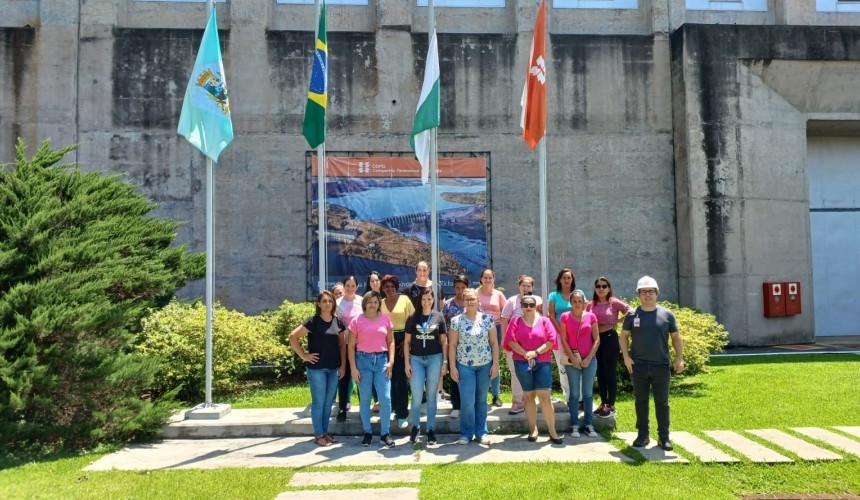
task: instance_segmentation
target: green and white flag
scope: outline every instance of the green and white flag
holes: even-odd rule
[[[431,36],[425,68],[424,79],[411,134],[410,144],[421,166],[423,184],[428,183],[430,163],[430,141],[433,130],[440,125],[440,85],[439,80],[440,76],[437,45],[435,29]]]

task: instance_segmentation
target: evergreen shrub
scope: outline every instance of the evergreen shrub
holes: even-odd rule
[[[0,169],[0,443],[4,449],[36,449],[48,451],[89,446],[101,441],[123,440],[157,433],[172,407],[169,397],[157,402],[146,396],[156,372],[155,364],[132,349],[145,311],[168,301],[177,287],[203,274],[203,255],[190,255],[185,246],[172,245],[180,223],[156,218],[151,213],[158,206],[136,192],[136,188],[115,176],[82,171],[75,166],[58,163],[73,147],[54,150],[46,140],[29,161],[23,141],[19,140],[14,164]]]

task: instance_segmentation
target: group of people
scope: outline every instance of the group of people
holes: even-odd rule
[[[682,340],[673,313],[657,305],[659,289],[654,278],[641,278],[636,288],[642,305],[634,309],[613,295],[610,280],[598,276],[590,299],[577,287],[572,269],[561,269],[546,303],[533,293],[534,279],[525,275],[518,277],[518,293],[508,299],[495,286],[495,273],[490,269],[482,270],[479,287],[473,289],[467,276],[454,277],[454,295],[438,308],[427,262],[417,264],[415,281],[401,290],[398,277],[371,273],[366,279],[364,296],[357,296],[358,280],[352,275],[332,291],[322,291],[316,299],[316,314],[289,334],[292,348],[305,362],[311,393],[311,414],[316,444],[326,447],[339,442],[329,431],[333,400],[338,393],[338,421],[346,421],[353,381],[358,386],[364,446],[372,445],[372,399],[378,402],[381,445],[395,447],[391,434],[392,420],[401,429],[411,426],[409,442],[416,443],[421,433],[421,406],[426,402],[426,443],[436,445],[437,392],[448,374],[453,418],[460,418],[459,444],[488,443],[487,417],[489,404],[503,406],[500,396],[500,353],[504,350],[511,373],[512,399],[510,414],[526,413],[529,441],[538,441],[537,400],[554,444],[563,443],[556,429],[552,396],[552,360],[554,356],[572,420],[571,437],[596,436],[593,418],[614,416],[617,393],[616,365],[620,354],[633,379],[638,436],[633,446],[646,446],[649,442],[649,398],[653,392],[658,425],[658,446],[671,451],[668,402],[670,366],[679,372],[684,369]],[[601,405],[593,409],[593,387],[597,380]],[[672,340],[676,358],[670,363],[668,340]],[[301,337],[308,336],[307,348],[301,347]],[[579,419],[580,404],[584,417]]]

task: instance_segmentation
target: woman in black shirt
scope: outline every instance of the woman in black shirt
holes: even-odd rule
[[[405,332],[404,353],[406,375],[411,378],[412,406],[411,414],[412,424],[410,442],[415,444],[420,428],[422,394],[427,394],[427,421],[426,428],[428,444],[437,444],[434,430],[437,410],[437,394],[440,380],[447,371],[447,331],[445,319],[440,312],[434,310],[434,295],[431,287],[423,288],[419,297],[421,307],[407,320]]]
[[[335,298],[331,292],[324,290],[318,297],[316,303],[316,314],[290,333],[289,338],[293,350],[305,361],[306,371],[311,393],[311,415],[316,445],[327,446],[339,442],[328,431],[332,406],[337,389],[339,379],[345,375],[346,357],[345,327],[341,319],[335,316]],[[299,341],[305,335],[309,336],[307,350],[303,349]]]

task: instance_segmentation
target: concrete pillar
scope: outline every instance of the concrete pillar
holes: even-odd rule
[[[34,81],[38,90],[38,123],[36,127],[37,138],[30,138],[28,143],[33,146],[39,141],[50,138],[55,146],[63,146],[78,142],[77,120],[78,102],[77,90],[78,84],[79,14],[80,2],[73,0],[56,0],[48,2],[40,2],[40,18],[41,26],[38,32],[37,58]],[[69,161],[77,161],[77,154],[66,156]]]

